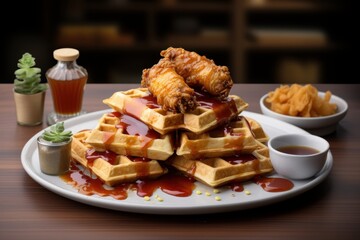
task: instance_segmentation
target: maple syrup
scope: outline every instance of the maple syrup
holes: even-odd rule
[[[178,197],[187,197],[192,195],[195,188],[196,181],[194,177],[196,170],[196,164],[191,165],[188,169],[185,174],[180,173],[168,166],[169,168],[167,173],[157,178],[153,179],[148,178],[149,169],[140,166],[137,170],[138,180],[133,182],[118,184],[111,187],[106,185],[98,178],[91,177],[74,161],[71,162],[70,171],[61,176],[62,180],[78,189],[80,193],[88,195],[110,196],[119,200],[127,199],[129,190],[134,190],[139,197],[151,197],[158,188],[166,194]],[[141,136],[145,139],[143,147],[144,152],[153,140],[159,138],[161,135],[149,127],[138,119],[142,112],[147,108],[155,109],[160,108],[154,96],[150,94],[126,103],[124,113],[116,112],[109,113],[109,116],[117,117],[121,121],[115,126],[122,129],[124,134]],[[243,135],[234,131],[232,126],[229,123],[229,117],[237,110],[235,102],[230,98],[221,101],[210,97],[205,94],[200,93],[196,93],[197,100],[200,106],[214,110],[218,122],[225,123],[209,133],[219,137],[228,135],[241,137],[238,145],[242,147]],[[278,192],[289,191],[295,186],[291,181],[283,178],[266,177],[258,175],[248,181],[260,186],[264,191],[271,192]],[[253,154],[235,154],[232,156],[222,158],[232,165],[242,164],[250,162],[255,172],[261,175],[260,168],[260,161]],[[101,158],[113,165],[116,165],[117,154],[107,150],[100,152],[91,149],[86,152],[86,158],[88,163],[88,167],[92,165],[95,159]],[[226,186],[235,192],[240,192],[244,191],[244,182],[229,182]],[[127,156],[132,162],[146,162],[151,160],[145,157],[139,157]],[[113,135],[108,135],[103,140],[108,146],[113,140]],[[236,120],[241,120],[242,116],[238,116]],[[191,150],[198,152],[200,150],[195,148]]]
[[[127,198],[129,190],[135,190],[138,196],[142,197],[146,196],[151,197],[157,189],[159,189],[169,195],[180,197],[186,197],[190,196],[195,188],[195,184],[193,179],[180,174],[174,171],[170,171],[166,174],[155,179],[149,179],[144,174],[143,178],[133,182],[119,184],[111,187],[108,186],[104,187],[104,183],[98,178],[93,178],[87,175],[86,170],[82,170],[74,161],[72,161],[68,172],[60,176],[63,181],[71,185],[78,190],[80,194],[89,195],[110,196],[118,200],[123,200]]]
[[[54,51],[53,54],[54,58],[58,61],[56,65],[49,69],[46,73],[46,77],[52,94],[53,100],[54,112],[49,114],[48,118],[48,122],[50,125],[64,120],[68,118],[82,114],[82,104],[84,89],[87,82],[88,76],[87,70],[81,66],[78,65],[76,61],[79,56],[79,51],[71,48],[62,48]]]
[[[219,123],[223,123],[228,121],[230,116],[238,111],[236,105],[235,101],[231,98],[229,97],[223,100],[220,100],[209,95],[203,92],[195,92],[197,102],[201,107],[211,109],[213,110],[215,115],[218,122]]]
[[[268,192],[282,192],[291,190],[294,186],[293,182],[289,180],[284,178],[274,177],[268,177],[257,175],[259,176],[257,176],[253,178],[253,182],[262,187],[263,189],[264,190]]]

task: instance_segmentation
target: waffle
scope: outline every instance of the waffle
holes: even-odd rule
[[[78,162],[85,167],[88,168],[106,184],[110,186],[113,186],[120,183],[130,182],[134,182],[138,179],[147,178],[155,178],[165,174],[168,170],[161,167],[157,160],[141,161],[133,161],[128,157],[112,153],[114,157],[114,162],[110,163],[102,158],[97,158],[93,161],[89,161],[86,157],[87,153],[88,153],[94,150],[91,145],[87,144],[86,140],[90,134],[90,130],[86,130],[74,134],[72,142],[72,157]]]
[[[98,124],[91,132],[90,136],[87,138],[86,142],[95,148],[96,150],[101,151],[109,150],[121,155],[144,157],[159,160],[165,160],[174,153],[174,148],[172,145],[172,134],[161,135],[150,129],[143,123],[138,120],[133,118],[130,116],[125,116],[119,113],[114,112],[114,113],[105,113],[98,122]],[[141,135],[137,134],[137,135],[126,132],[126,126],[130,126],[132,129],[137,128],[139,132],[143,132]],[[120,122],[126,122],[125,126]]]
[[[222,157],[201,159],[199,160],[190,160],[184,157],[175,155],[166,162],[180,171],[211,187],[218,187],[233,182],[247,181],[257,175],[268,173],[274,170],[273,169],[269,156],[269,152],[267,147],[259,141],[257,141],[258,148],[250,154],[242,154],[237,156],[226,158]],[[235,159],[244,159],[248,161],[236,163]]]
[[[216,109],[206,106],[206,103],[199,106],[192,112],[183,114],[179,113],[166,112],[156,103],[156,99],[151,95],[147,88],[138,88],[125,91],[115,92],[111,97],[103,100],[104,103],[116,111],[133,116],[145,123],[161,134],[165,134],[178,129],[182,129],[190,131],[197,134],[203,133],[215,127],[223,122],[228,121],[236,116],[248,107],[248,104],[241,98],[235,95],[229,95],[227,103],[226,102]],[[200,104],[202,103],[197,99]],[[214,99],[209,100],[214,101]]]
[[[248,117],[245,117],[250,128],[255,138],[262,143],[267,143],[267,142],[269,138],[267,134],[266,134],[262,127],[257,121],[252,118]]]
[[[180,144],[176,151],[176,155],[189,159],[211,158],[218,157],[224,157],[242,153],[251,153],[258,148],[257,142],[250,128],[248,121],[243,117],[239,116],[234,120],[227,124],[222,125],[210,131],[200,134],[195,134],[191,132],[180,132]]]

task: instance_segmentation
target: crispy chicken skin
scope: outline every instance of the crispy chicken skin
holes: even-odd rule
[[[148,89],[157,99],[158,104],[160,104],[164,110],[168,111],[185,113],[194,110],[197,106],[194,90],[187,85],[184,80],[180,75],[176,73],[173,63],[172,63],[166,59],[162,59],[156,64],[148,69],[144,69],[142,73],[142,77],[141,84],[142,87],[147,87]]]
[[[174,62],[176,72],[184,78],[189,87],[200,88],[205,91],[212,95],[223,99],[227,97],[233,85],[233,82],[228,69],[226,66],[218,66],[211,60],[194,52],[187,51],[182,48],[177,48],[169,47],[168,49],[161,51],[160,55],[166,59],[169,59],[173,64]]]

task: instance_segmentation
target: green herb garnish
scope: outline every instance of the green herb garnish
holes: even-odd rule
[[[60,122],[53,125],[51,126],[48,132],[46,129],[42,135],[42,138],[47,141],[53,142],[54,143],[65,142],[69,141],[72,135],[72,132],[70,131],[63,131],[65,130],[64,126],[64,122]]]
[[[14,81],[14,88],[15,92],[25,94],[33,94],[41,92],[47,90],[48,86],[44,83],[40,83],[41,81],[41,68],[34,67],[36,63],[35,62],[35,58],[33,58],[31,54],[25,52],[17,65],[19,69],[17,69],[14,73],[16,77]]]

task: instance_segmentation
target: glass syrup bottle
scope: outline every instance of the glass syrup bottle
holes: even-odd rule
[[[83,114],[85,112],[82,107],[83,96],[88,77],[88,73],[85,68],[77,64],[76,60],[79,58],[79,52],[77,49],[69,48],[62,48],[54,51],[52,56],[57,60],[57,64],[49,69],[46,73],[46,77],[50,88],[53,100],[54,112],[51,112],[48,116],[48,124],[51,125],[65,120],[69,118]]]

